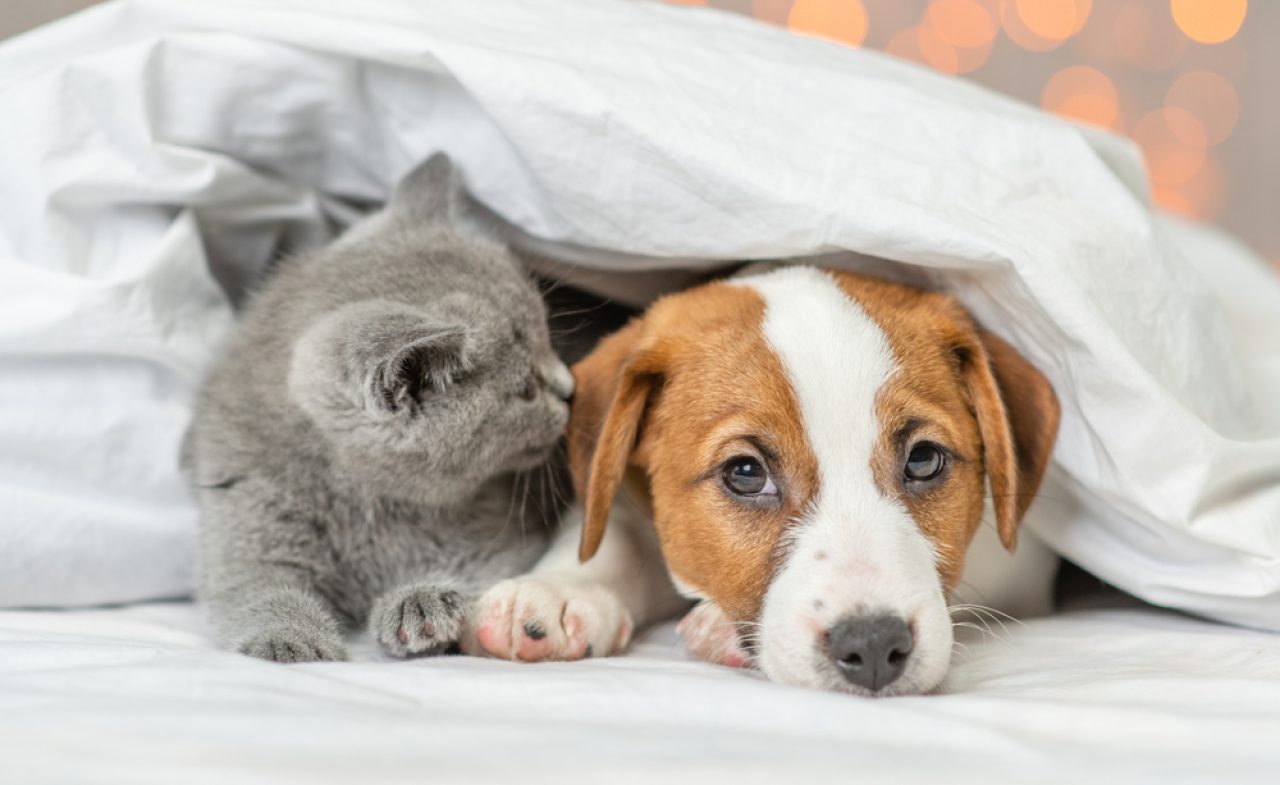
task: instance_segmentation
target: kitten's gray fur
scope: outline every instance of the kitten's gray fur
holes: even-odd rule
[[[460,228],[467,198],[448,160],[438,155],[404,179],[387,207],[320,252],[285,261],[250,303],[202,389],[186,444],[186,461],[202,513],[201,593],[222,643],[254,656],[284,662],[345,659],[342,627],[365,622],[381,647],[398,656],[440,653],[456,645],[471,601],[494,582],[526,571],[545,548],[552,499],[536,493],[546,487],[522,471],[542,471],[565,426],[573,379],[551,349],[544,306],[534,285],[505,246]]]

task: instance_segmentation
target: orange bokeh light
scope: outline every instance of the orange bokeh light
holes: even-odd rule
[[[982,67],[988,60],[994,45],[994,40],[980,47],[962,48],[956,48],[957,62],[957,73],[964,74],[973,72]]]
[[[759,20],[779,25],[786,25],[793,0],[754,0],[752,7],[752,15]]]
[[[922,25],[916,29],[916,37],[918,48],[923,58],[923,62],[937,70],[945,73],[956,74],[960,72],[960,64],[956,49],[945,40],[930,25]]]
[[[1093,0],[1016,0],[1017,14],[1028,30],[1044,39],[1059,41],[1070,37],[1082,29],[1088,18]]]
[[[868,21],[866,12],[861,0],[795,0],[788,17],[788,27],[794,32],[813,35],[833,40],[853,46],[859,46],[865,39]]]
[[[1043,37],[1036,33],[1027,26],[1019,14],[1014,0],[1002,0],[1000,15],[1002,27],[1007,37],[1022,49],[1034,52],[1046,52],[1054,49],[1061,45],[1066,39],[1052,39]]]
[[[1213,44],[1224,42],[1235,36],[1244,20],[1248,6],[1247,0],[1172,0],[1171,5],[1172,16],[1178,27],[1190,38],[1200,43]]]
[[[972,47],[955,47],[940,35],[927,21],[923,24],[897,32],[883,49],[886,53],[923,64],[941,72],[951,74],[969,73],[981,67],[987,60],[993,47],[994,40],[982,46]]]
[[[932,0],[927,12],[927,21],[937,36],[951,46],[962,48],[973,48],[985,46],[993,41],[998,28],[991,12],[981,3],[976,0]]]
[[[1205,220],[1217,219],[1221,214],[1225,205],[1228,191],[1226,174],[1214,159],[1207,158],[1204,165],[1198,173],[1187,185],[1188,197],[1194,206],[1196,217]]]
[[[1133,137],[1142,149],[1146,160],[1150,177],[1155,183],[1166,186],[1185,183],[1198,174],[1205,161],[1205,138],[1202,128],[1197,134],[1195,130],[1199,124],[1195,117],[1181,109],[1167,107],[1147,113],[1135,127]]]
[[[1153,183],[1151,191],[1152,200],[1154,204],[1166,211],[1187,217],[1193,217],[1194,208],[1183,189],[1176,186],[1167,186]]]
[[[1239,100],[1235,89],[1230,81],[1216,73],[1204,70],[1187,72],[1179,77],[1168,90],[1165,100],[1166,107],[1182,109],[1197,119],[1210,145],[1221,143],[1231,135],[1239,116]]]
[[[1076,66],[1063,69],[1053,75],[1042,92],[1041,103],[1046,110],[1062,116],[1103,127],[1112,128],[1116,126],[1119,113],[1119,104],[1117,91],[1111,79],[1096,69],[1085,66]]]
[[[896,32],[887,43],[884,48],[885,52],[896,57],[921,63],[925,63],[917,38],[917,29],[913,27]]]
[[[1187,39],[1179,33],[1168,14],[1152,13],[1147,3],[1140,0],[1131,0],[1116,12],[1113,29],[1113,40],[1117,51],[1124,60],[1143,69],[1156,71],[1168,69],[1179,61],[1186,49]]]
[[[1186,182],[1178,185],[1153,184],[1152,193],[1153,201],[1165,210],[1197,220],[1212,220],[1220,216],[1226,201],[1227,191],[1227,180],[1220,166],[1212,159],[1206,159],[1196,174]]]

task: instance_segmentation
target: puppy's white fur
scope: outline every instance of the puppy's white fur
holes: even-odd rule
[[[878,393],[899,369],[884,331],[822,271],[798,266],[740,280],[738,284],[751,287],[765,299],[764,335],[786,370],[797,397],[806,433],[819,466],[820,492],[795,528],[788,557],[766,593],[759,637],[759,666],[771,679],[816,687],[833,687],[841,679],[828,662],[814,655],[825,632],[844,616],[890,614],[906,619],[915,632],[915,646],[907,671],[888,691],[908,691],[939,682],[949,662],[952,634],[933,548],[901,501],[883,496],[872,475],[872,453],[882,434],[875,406]]]

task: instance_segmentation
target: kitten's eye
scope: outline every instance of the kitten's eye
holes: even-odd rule
[[[536,370],[529,374],[519,395],[522,400],[531,401],[535,399],[540,389],[540,383]]]
[[[779,494],[777,487],[765,466],[757,459],[747,456],[739,456],[729,460],[721,469],[721,477],[726,488],[735,495],[746,497],[775,496]]]
[[[932,480],[941,475],[946,465],[945,455],[939,446],[930,442],[920,442],[912,447],[904,466],[904,479],[909,482],[922,482]]]

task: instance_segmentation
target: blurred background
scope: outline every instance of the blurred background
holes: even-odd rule
[[[643,0],[712,8],[747,16],[803,34],[885,51],[946,73],[973,80],[1063,116],[1105,127],[1135,139],[1146,157],[1154,200],[1167,209],[1199,221],[1221,225],[1280,270],[1280,49],[1280,0],[1026,0]],[[92,4],[96,0],[0,0],[0,37],[8,36]]]

